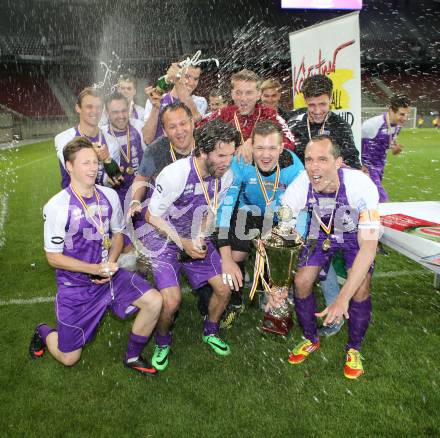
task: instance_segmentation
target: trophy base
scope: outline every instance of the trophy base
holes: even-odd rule
[[[268,312],[265,312],[263,317],[262,328],[263,331],[280,335],[285,336],[287,335],[293,326],[292,313],[290,312],[285,316],[280,318],[269,314]]]

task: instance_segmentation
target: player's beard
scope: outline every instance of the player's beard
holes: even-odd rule
[[[226,172],[228,168],[229,167],[224,168],[224,170],[220,170],[219,167],[215,166],[211,161],[207,160],[206,163],[206,169],[210,176],[211,175],[213,177],[218,178],[222,177]]]

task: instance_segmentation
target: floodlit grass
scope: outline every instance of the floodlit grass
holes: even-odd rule
[[[28,343],[36,323],[43,321],[54,324],[53,303],[3,305],[5,301],[55,295],[54,271],[47,265],[42,248],[42,206],[59,189],[59,172],[52,142],[23,146],[16,152],[0,151],[0,171],[3,176],[7,167],[16,167],[17,183],[2,180],[1,191],[9,193],[5,230],[6,241],[0,252],[2,279],[0,298],[2,353],[0,360],[0,430],[3,436],[133,436],[137,437],[184,436],[358,436],[362,437],[439,436],[440,432],[438,417],[440,376],[438,361],[440,295],[432,286],[432,273],[390,250],[390,256],[378,256],[376,274],[373,280],[373,319],[363,348],[365,376],[353,382],[344,378],[342,372],[346,326],[340,335],[323,340],[321,349],[302,365],[292,366],[287,363],[288,350],[301,338],[297,325],[287,339],[261,333],[260,327],[261,314],[254,308],[249,308],[226,334],[233,353],[227,358],[216,357],[201,340],[202,323],[191,294],[186,295],[174,333],[174,344],[169,368],[156,379],[143,378],[123,368],[122,359],[131,324],[107,315],[96,338],[84,351],[81,361],[74,368],[64,368],[47,355],[39,361],[29,361],[27,354]],[[438,199],[438,176],[440,168],[440,132],[426,129],[404,131],[399,141],[407,147],[402,155],[390,158],[383,181],[393,201]],[[146,348],[151,356],[152,344]]]

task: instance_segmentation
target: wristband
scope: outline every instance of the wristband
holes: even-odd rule
[[[135,203],[141,205],[141,202],[138,200],[132,200],[130,203],[130,207],[134,205]]]

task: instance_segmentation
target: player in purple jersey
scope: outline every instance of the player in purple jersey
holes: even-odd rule
[[[287,223],[292,226],[301,221],[296,218],[305,213],[311,216],[310,226],[307,232],[307,241],[301,253],[295,280],[295,309],[298,321],[303,330],[305,340],[298,344],[289,355],[288,363],[297,364],[302,362],[314,351],[320,347],[316,317],[325,317],[324,326],[341,321],[344,317],[348,319],[348,342],[346,346],[346,360],[343,373],[347,378],[356,379],[364,372],[359,351],[371,318],[371,302],[369,289],[378,240],[380,221],[378,210],[378,192],[372,181],[361,171],[342,167],[342,159],[339,148],[326,134],[313,138],[307,145],[305,151],[305,171],[287,188],[282,203],[286,210],[282,216],[291,215],[291,221]],[[348,276],[336,299],[321,312],[317,313],[315,297],[312,289],[321,269],[327,266],[336,251],[342,251]]]
[[[220,256],[209,236],[209,230],[215,226],[216,211],[232,181],[232,174],[229,167],[239,140],[236,130],[222,121],[215,121],[207,124],[196,134],[196,147],[193,155],[176,161],[163,169],[156,179],[156,186],[148,206],[147,221],[157,229],[148,236],[148,247],[152,254],[152,269],[157,288],[161,291],[164,301],[156,332],[156,347],[152,361],[155,367],[160,370],[167,368],[171,342],[171,334],[170,329],[173,316],[178,309],[181,301],[181,290],[179,284],[179,275],[182,270],[185,274],[194,290],[209,282],[214,292],[209,304],[208,318],[204,322],[203,340],[219,355],[228,355],[230,351],[229,345],[218,336],[220,318],[229,300],[231,291],[228,285],[223,283]]]
[[[101,185],[110,180],[108,180],[103,167],[102,161],[112,157],[119,164],[119,153],[117,145],[112,138],[104,133],[98,126],[102,111],[102,103],[101,96],[95,88],[87,87],[81,91],[78,97],[75,109],[79,116],[79,124],[62,132],[55,137],[55,146],[61,173],[61,184],[62,188],[66,188],[70,182],[70,176],[66,171],[63,154],[63,147],[76,137],[84,137],[91,141],[94,146],[100,161],[96,182]]]
[[[143,141],[142,130],[142,124],[135,119],[129,120],[129,105],[126,98],[120,92],[115,92],[106,98],[105,106],[109,119],[109,124],[103,127],[104,132],[113,137],[118,146],[120,155],[120,166],[123,173],[124,181],[119,186],[115,188],[119,196],[122,205],[125,211],[126,196],[138,172],[144,150],[146,146]],[[131,200],[128,199],[127,207]]]
[[[120,166],[123,176],[123,181],[120,185],[115,187],[117,193],[124,211],[128,211],[131,200],[130,188],[134,180],[137,175],[145,146],[142,134],[142,122],[135,119],[129,119],[129,105],[127,100],[120,92],[115,92],[106,98],[105,104],[106,110],[108,116],[109,124],[102,127],[103,131],[113,137],[118,146],[120,155]],[[123,252],[118,260],[119,265],[133,271],[136,269],[136,255],[130,238],[124,233],[124,248]]]
[[[370,177],[378,188],[380,202],[384,202],[388,201],[388,195],[382,185],[382,181],[386,159],[387,150],[390,149],[394,155],[399,154],[402,150],[402,146],[396,143],[396,139],[401,129],[408,119],[411,102],[409,98],[403,95],[395,95],[391,97],[388,111],[381,115],[370,118],[363,122],[362,127],[362,149],[361,158],[363,170],[368,173]]]
[[[118,82],[116,86],[118,92],[120,93],[127,99],[129,111],[128,115],[129,119],[138,121],[141,127],[143,128],[145,111],[143,107],[135,103],[135,97],[137,93],[137,83],[136,79],[133,75],[129,74],[123,74],[119,76]],[[99,126],[107,125],[109,123],[108,116],[108,112],[106,107],[102,115]]]
[[[32,359],[41,357],[47,348],[54,358],[66,366],[71,366],[78,362],[83,348],[93,337],[106,311],[110,310],[122,319],[137,312],[129,339],[124,361],[125,366],[145,375],[154,375],[157,371],[140,354],[157,322],[162,304],[162,297],[149,283],[138,276],[118,267],[116,261],[123,246],[122,231],[124,227],[123,215],[117,194],[110,188],[94,185],[98,169],[98,158],[90,141],[84,138],[75,138],[64,147],[64,161],[71,180],[70,185],[52,198],[44,207],[44,236],[46,256],[50,265],[56,268],[57,293],[55,303],[57,322],[56,330],[45,324],[38,325],[32,338],[29,350]]]

